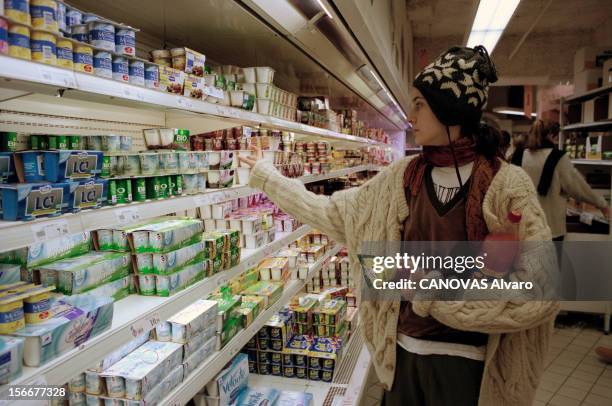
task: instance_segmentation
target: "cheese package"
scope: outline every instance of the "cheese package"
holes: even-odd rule
[[[105,377],[109,397],[125,398],[133,400],[141,400],[175,368],[182,364],[182,345],[177,343],[150,341],[141,346],[118,362],[100,374]]]
[[[173,316],[168,321],[172,327],[172,341],[183,344],[189,340],[194,336],[205,329],[208,324],[215,324],[218,311],[218,305],[216,301],[210,300],[198,300],[189,306]]]

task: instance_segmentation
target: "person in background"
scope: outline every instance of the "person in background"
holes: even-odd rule
[[[320,230],[348,248],[351,270],[356,276],[358,284],[362,284],[359,254],[363,243],[407,241],[482,241],[511,227],[510,213],[521,213],[517,239],[549,242],[551,235],[532,183],[523,170],[507,163],[499,157],[499,135],[491,128],[480,123],[487,100],[489,84],[497,80],[496,70],[485,48],[478,46],[474,48],[453,47],[442,54],[415,78],[411,96],[412,104],[409,115],[417,144],[424,147],[420,154],[398,160],[360,187],[336,192],[330,197],[316,195],[307,191],[301,181],[281,176],[272,163],[261,160],[261,150],[253,148],[254,156],[239,158],[252,168],[249,185],[261,190],[284,211]],[[548,300],[531,301],[495,300],[438,301],[424,300],[373,300],[361,297],[359,307],[360,322],[364,327],[364,337],[378,378],[386,390],[384,401],[385,406],[413,405],[417,406],[459,405],[464,406],[531,405],[541,375],[559,304]],[[530,275],[540,272],[539,256],[534,262],[516,258],[523,267],[517,274]]]
[[[537,189],[539,202],[544,210],[548,224],[551,229],[553,240],[562,241],[566,233],[566,214],[567,196],[592,204],[599,208],[605,217],[609,217],[609,207],[605,199],[593,191],[583,177],[573,166],[568,156],[557,148],[559,132],[559,124],[555,122],[546,122],[538,119],[532,126],[526,140],[524,147],[519,147],[512,155],[510,162],[523,168],[532,180]]]

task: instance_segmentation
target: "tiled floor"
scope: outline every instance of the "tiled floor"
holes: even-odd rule
[[[533,406],[597,406],[612,405],[612,365],[607,365],[598,359],[593,349],[599,346],[605,346],[612,347],[612,334],[608,336],[594,327],[567,327],[556,329],[551,344],[550,350],[546,362],[546,368],[536,395]],[[369,376],[368,383],[360,406],[376,406],[380,404],[382,389],[374,376]]]
[[[612,365],[607,365],[596,356],[594,349],[598,346],[605,346],[612,347],[612,335],[606,336],[599,330],[589,327],[569,327],[567,328],[557,328],[552,340],[550,350],[546,362],[546,368],[539,387],[536,393],[536,399],[533,406],[570,406],[591,405],[600,406],[612,404]]]

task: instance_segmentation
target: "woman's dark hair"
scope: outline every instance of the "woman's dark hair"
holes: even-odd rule
[[[501,138],[500,142],[501,142],[500,146],[503,148],[508,148],[510,145],[511,140],[511,136],[509,132],[504,130],[502,131],[501,132]]]
[[[499,155],[499,148],[501,141],[501,134],[499,130],[485,123],[481,122],[475,125],[463,126],[461,128],[461,134],[464,136],[470,136],[474,138],[476,145],[476,152],[481,155],[485,156],[487,159],[492,160]]]
[[[526,149],[534,150],[545,147],[546,148],[555,146],[550,141],[548,137],[551,135],[555,135],[559,133],[560,128],[558,122],[540,120],[536,120],[532,126],[528,134],[525,145]]]

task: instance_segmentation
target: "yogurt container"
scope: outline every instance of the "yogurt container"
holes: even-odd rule
[[[115,52],[115,29],[114,25],[104,22],[97,21],[93,21],[88,23],[90,44],[94,46],[108,51]]]
[[[88,371],[85,373],[86,377],[86,392],[89,394],[98,395],[102,394],[104,386],[104,382],[97,372],[92,371]]]
[[[72,70],[74,66],[73,57],[73,44],[71,41],[63,39],[58,39],[56,47],[57,65]],[[62,2],[58,4],[63,4]]]
[[[130,152],[132,148],[133,142],[133,141],[132,137],[128,136],[120,136],[120,149],[121,151]]]
[[[71,406],[87,406],[86,394],[83,392],[69,392],[68,404]]]
[[[9,55],[15,57],[25,59],[31,59],[30,40],[30,29],[26,27],[18,25],[9,24],[8,37]]]
[[[112,76],[114,80],[120,81],[125,83],[129,83],[129,67],[127,58],[120,56],[114,56],[112,63]]]
[[[70,25],[70,28],[71,38],[77,41],[85,43],[89,43],[89,30],[87,25],[78,23],[80,24],[78,24]]]
[[[8,54],[9,50],[8,39],[8,24],[4,19],[0,19],[0,54]]]
[[[145,86],[145,63],[141,61],[136,60],[132,60],[129,64],[129,82],[134,85]]]
[[[96,76],[104,77],[109,79],[113,77],[112,62],[112,56],[110,52],[102,51],[95,51],[93,58],[93,71]]]
[[[157,325],[155,329],[156,331],[156,337],[157,341],[164,342],[170,342],[172,339],[172,327],[170,323],[168,322],[162,322]]]
[[[66,17],[67,7],[63,1],[62,0],[58,0],[57,3],[57,22],[59,31],[63,33],[67,33],[69,32],[69,28],[66,21]]]
[[[96,135],[92,136],[87,136],[87,150],[98,150],[98,151],[102,150],[102,136],[99,136]]]
[[[30,4],[31,24],[34,29],[38,29],[56,32],[58,31],[57,12],[57,4],[55,0],[30,0]]]
[[[121,139],[119,135],[105,135],[100,138],[102,138],[101,147],[102,145],[102,150],[108,152],[116,152],[120,150],[121,148]]]
[[[50,300],[51,291],[55,290],[54,285],[49,287],[40,287],[27,292],[28,297],[24,299],[24,308],[25,320],[27,324],[36,324],[45,321],[51,317],[50,310],[51,307]]]
[[[207,188],[207,177],[208,177],[207,173],[196,174],[198,181],[198,193],[205,193]]]
[[[139,295],[151,296],[156,294],[156,279],[155,275],[142,275],[138,274],[139,288]]]
[[[76,45],[74,49],[73,54],[74,70],[77,72],[92,74],[94,73],[93,62],[93,51],[91,47],[86,45]]]
[[[70,28],[75,25],[81,25],[83,22],[83,16],[82,12],[76,9],[69,7],[67,7],[66,14],[66,25]]]
[[[32,31],[30,45],[31,43],[31,54],[32,60],[52,65],[56,65],[57,58],[56,55],[56,38],[54,35],[44,32],[36,31]]]
[[[86,388],[86,378],[85,373],[80,373],[82,374],[79,374],[73,378],[68,382],[68,387],[70,392],[84,392]]]
[[[125,397],[125,380],[118,376],[107,376],[105,380],[107,391],[107,396],[114,398],[120,398]]]
[[[118,28],[115,34],[115,52],[124,55],[135,56],[135,48],[136,44],[135,37],[135,30],[127,28]]]
[[[153,267],[153,258],[152,254],[144,253],[146,254],[136,254],[136,261],[137,269],[139,274],[148,274],[152,273]]]
[[[145,87],[153,89],[159,89],[159,69],[157,65],[151,64],[145,64],[144,78],[145,82]]]
[[[31,18],[29,8],[29,0],[4,0],[4,15],[9,18],[22,24],[31,25]]]
[[[25,327],[25,321],[23,307],[23,300],[26,296],[22,294],[8,294],[0,299],[0,334],[10,334]]]
[[[101,17],[95,14],[91,13],[87,13],[83,14],[83,23],[88,23],[97,21],[101,21],[102,19]]]
[[[199,193],[199,189],[198,185],[199,179],[199,174],[183,174],[183,189],[186,194],[195,194]]]
[[[160,164],[159,155],[156,153],[139,153],[140,160],[141,172],[143,175],[155,175],[159,170]]]

